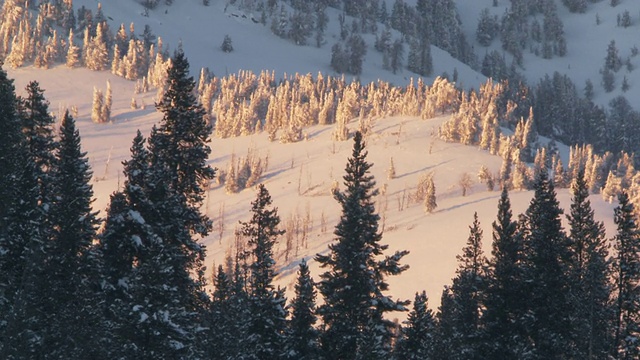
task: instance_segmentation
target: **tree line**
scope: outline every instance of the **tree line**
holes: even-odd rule
[[[362,134],[356,131],[352,154],[346,165],[342,190],[333,191],[343,211],[328,250],[315,256],[323,271],[315,283],[304,260],[300,265],[294,299],[288,302],[282,289],[273,284],[277,272],[272,248],[283,233],[277,211],[265,186],[259,184],[249,220],[241,223],[238,235],[243,241],[227,270],[220,266],[213,277],[214,293],[209,297],[204,288],[204,246],[199,242],[213,228],[210,219],[199,211],[207,184],[216,173],[206,163],[211,151],[207,142],[213,130],[193,92],[196,86],[183,53],[177,51],[168,70],[169,86],[157,108],[164,114],[147,139],[138,132],[131,147],[131,158],[124,163],[124,188],[113,193],[104,221],[92,209],[91,171],[73,118],[66,112],[56,137],[43,93],[36,82],[29,83],[26,97],[16,97],[12,81],[0,70],[2,118],[1,165],[0,251],[1,353],[4,358],[73,358],[277,359],[363,359],[546,358],[550,357],[636,359],[639,353],[640,239],[635,209],[623,191],[615,211],[616,237],[606,240],[603,225],[594,219],[582,170],[573,182],[568,234],[564,231],[554,185],[545,168],[540,168],[533,183],[534,195],[526,212],[513,220],[507,191],[503,189],[492,234],[492,259],[482,253],[482,231],[475,217],[452,284],[444,289],[437,314],[429,309],[427,294],[418,291],[405,323],[399,326],[388,319],[393,311],[408,311],[409,301],[391,298],[387,279],[408,269],[400,263],[406,251],[388,254],[379,229],[374,197],[377,193]],[[319,293],[324,302],[315,304]]]

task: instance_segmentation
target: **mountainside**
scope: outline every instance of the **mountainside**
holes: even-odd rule
[[[474,212],[478,213],[484,232],[484,250],[489,255],[491,243],[491,223],[495,221],[499,191],[489,191],[476,177],[483,164],[494,174],[498,173],[503,159],[475,147],[445,142],[434,136],[439,125],[450,116],[446,115],[430,120],[402,117],[375,119],[371,135],[366,138],[370,161],[375,165],[371,171],[384,194],[377,197],[377,209],[384,225],[383,240],[394,250],[410,250],[405,262],[411,266],[406,273],[391,280],[391,291],[397,298],[410,299],[416,291],[425,289],[431,297],[430,306],[437,307],[443,286],[449,284],[456,267],[456,256],[465,243]],[[285,235],[277,246],[277,258],[280,275],[277,281],[292,291],[298,262],[303,258],[309,261],[313,276],[320,273],[312,259],[318,253],[324,253],[333,238],[333,229],[340,215],[338,205],[331,195],[332,186],[342,183],[346,161],[351,151],[351,141],[332,141],[333,126],[315,126],[305,130],[309,137],[301,142],[284,144],[268,141],[266,133],[226,139],[213,138],[210,165],[226,172],[232,159],[246,158],[249,154],[262,159],[268,158],[268,166],[261,180],[269,190],[282,218],[283,228],[291,227],[291,244],[288,252]],[[134,83],[103,73],[80,69],[57,68],[49,70],[27,68],[9,71],[16,80],[16,88],[21,89],[33,78],[38,79],[53,110],[74,106],[78,108],[78,125],[94,174],[92,182],[96,196],[94,208],[104,213],[111,193],[122,186],[122,161],[127,160],[132,140],[137,129],[147,136],[161,116],[153,107],[154,94],[146,94],[139,99],[148,105],[143,109],[132,110],[129,105]],[[225,262],[225,257],[233,254],[238,221],[248,221],[247,209],[256,193],[250,188],[235,194],[227,194],[223,185],[213,183],[207,194],[204,211],[214,220],[214,232],[203,241],[207,248],[207,268],[212,269]],[[90,97],[94,83],[99,83],[111,80],[113,91],[112,124],[97,124],[91,121]],[[433,173],[436,188],[438,208],[432,213],[426,214],[423,205],[412,200],[421,177]],[[609,235],[613,235],[613,205],[604,201],[599,194],[591,197],[598,220],[605,222]],[[532,191],[515,191],[511,194],[514,213],[524,212],[532,195]],[[459,182],[463,174],[469,174],[473,184],[464,197]],[[567,189],[559,189],[559,195],[563,207],[568,210],[570,195]],[[392,160],[397,174],[391,180],[387,175]],[[306,238],[302,235],[305,218],[309,218]],[[357,129],[357,123],[351,123],[348,128]],[[568,158],[568,151],[565,147],[561,152]],[[78,83],[67,79],[84,79]]]
[[[640,95],[636,34],[640,21],[640,2],[629,0],[183,0],[44,0],[33,4],[24,0],[0,0],[0,169],[0,358],[84,358],[271,359],[637,358],[640,353],[640,231],[637,226],[640,195],[640,110],[632,100]]]
[[[454,274],[455,256],[463,245],[474,210],[478,212],[485,231],[485,251],[489,252],[491,223],[495,216],[498,192],[488,192],[477,181],[467,197],[461,197],[458,183],[462,174],[469,173],[474,180],[481,164],[497,174],[502,160],[476,148],[442,142],[435,134],[442,118],[426,121],[408,118],[378,119],[368,142],[378,184],[387,190],[378,203],[387,210],[379,210],[385,220],[385,240],[394,248],[411,250],[408,261],[412,269],[400,279],[393,279],[393,292],[402,298],[410,298],[413,292],[425,288],[433,298],[431,305],[437,306],[439,292]],[[147,24],[170,52],[179,44],[188,56],[193,73],[205,66],[218,77],[249,69],[255,72],[274,71],[277,78],[292,73],[336,74],[329,65],[331,44],[339,38],[338,10],[328,8],[329,21],[324,44],[319,48],[311,45],[298,46],[271,33],[269,27],[256,22],[260,14],[246,9],[243,2],[212,1],[208,7],[198,1],[176,2],[170,6],[160,3],[155,9],[146,11],[139,3],[129,0],[116,0],[103,5],[102,11],[113,32],[121,24],[133,23],[138,35]],[[334,182],[340,182],[350,143],[331,141],[331,129],[322,126],[307,129],[308,140],[293,144],[280,144],[267,141],[266,134],[232,139],[213,139],[211,164],[221,170],[227,170],[232,157],[246,157],[249,152],[256,156],[269,158],[269,167],[262,181],[269,187],[284,219],[297,221],[311,213],[313,226],[307,242],[285,261],[282,248],[278,264],[282,267],[281,283],[292,286],[294,265],[297,261],[323,251],[331,240],[333,224],[337,221],[336,204],[330,197],[330,188]],[[81,69],[69,70],[60,65],[45,71],[28,66],[9,70],[20,90],[32,79],[37,79],[45,90],[53,109],[77,107],[80,130],[94,170],[95,209],[105,210],[110,193],[119,187],[122,160],[129,158],[128,148],[137,128],[147,135],[159,117],[153,106],[156,97],[151,93],[135,94],[134,83],[107,73]],[[558,0],[557,5],[568,39],[568,56],[547,59],[525,52],[523,67],[519,69],[531,83],[555,70],[570,75],[578,85],[591,78],[598,85],[597,72],[610,38],[615,38],[621,50],[633,47],[633,28],[616,27],[614,17],[624,8],[636,15],[640,5],[628,1],[615,8],[604,2],[590,4],[585,14],[570,14]],[[248,190],[227,196],[221,186],[213,185],[207,199],[207,212],[221,230],[206,239],[210,263],[221,264],[233,245],[235,224],[241,221],[254,192]],[[475,40],[476,25],[482,9],[489,8],[491,14],[499,16],[506,11],[506,2],[501,0],[495,8],[490,0],[457,3],[462,26],[478,57],[485,51],[501,48],[497,39],[486,49]],[[477,89],[487,78],[433,45],[433,75],[424,79],[428,84],[436,75],[457,73],[458,84]],[[359,80],[364,84],[381,79],[399,85],[407,84],[416,74],[404,69],[395,74],[382,68],[381,54],[373,49],[374,35],[363,34],[369,48]],[[435,176],[439,206],[435,214],[425,215],[420,204],[412,204],[409,198],[417,185],[419,177],[432,172]],[[91,123],[91,100],[94,87],[103,88],[110,81],[114,94],[110,125]],[[606,221],[611,232],[612,207],[595,196],[598,218]],[[531,193],[513,193],[515,212],[524,211]],[[91,0],[75,0],[74,8],[96,9],[99,2]],[[232,38],[234,51],[226,54],[219,47],[226,34]],[[603,104],[616,94],[599,91],[596,84],[595,100]],[[388,180],[386,174],[392,158],[398,173],[396,179]],[[132,95],[143,108],[130,109]],[[561,195],[566,208],[570,195],[563,190]],[[628,79],[633,85],[636,72],[628,72]],[[626,95],[632,97],[636,88],[632,86]],[[327,221],[321,232],[321,216]],[[568,162],[568,153],[565,149],[563,161]],[[595,25],[595,13],[602,21]]]

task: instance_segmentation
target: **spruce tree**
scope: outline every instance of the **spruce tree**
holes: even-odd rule
[[[257,359],[274,358],[280,357],[283,349],[286,322],[285,317],[285,303],[284,290],[275,288],[272,281],[276,275],[273,249],[278,239],[285,231],[278,229],[280,221],[276,208],[269,209],[272,203],[271,198],[265,186],[261,183],[258,187],[258,195],[251,208],[252,217],[250,221],[241,223],[239,234],[246,238],[250,248],[248,256],[250,260],[249,294],[250,308],[252,316],[249,328],[249,335],[247,349],[251,349],[252,353],[250,356]]]
[[[234,322],[235,314],[231,303],[233,294],[233,284],[223,269],[221,264],[215,274],[213,281],[214,290],[209,310],[209,344],[206,355],[212,359],[232,359],[234,354],[232,351],[233,347],[228,345],[237,341],[238,335],[232,331]]]
[[[290,305],[291,318],[288,325],[287,340],[286,357],[292,359],[316,359],[319,355],[318,330],[314,327],[317,320],[315,303],[316,295],[315,285],[311,277],[308,266],[304,258],[299,267],[298,276],[295,288],[295,297]]]
[[[425,290],[421,293],[416,293],[413,304],[413,308],[408,315],[408,317],[400,331],[400,336],[394,350],[394,358],[401,360],[425,360],[433,358],[434,350],[436,325],[435,318],[432,310],[428,308],[428,300]]]
[[[170,173],[168,176],[171,180],[171,186],[176,192],[184,195],[187,204],[194,205],[202,203],[204,191],[203,185],[214,178],[215,171],[206,163],[211,150],[207,143],[212,132],[212,127],[204,119],[205,111],[198,102],[194,93],[195,83],[193,77],[189,76],[189,64],[183,52],[179,49],[173,56],[168,72],[167,87],[161,100],[156,106],[158,110],[164,114],[160,125],[155,133],[153,141],[155,145],[153,158],[160,158]]]
[[[614,324],[614,339],[612,357],[618,359],[637,359],[640,354],[640,306],[639,302],[640,296],[640,232],[638,228],[634,207],[630,202],[627,192],[622,192],[618,197],[619,204],[614,211],[614,220],[617,227],[617,232],[614,245],[617,252],[614,262],[614,309],[615,313]]]
[[[524,319],[528,334],[534,347],[533,353],[542,358],[562,356],[571,356],[575,346],[572,340],[575,329],[571,319],[570,278],[568,274],[567,263],[569,259],[568,243],[560,218],[562,211],[559,206],[553,184],[550,180],[546,169],[542,169],[534,183],[534,196],[525,214],[525,265],[524,280],[527,285],[528,300],[527,305],[527,314]]]
[[[451,289],[452,304],[448,314],[448,321],[452,330],[451,337],[448,341],[451,347],[449,355],[455,359],[481,359],[481,322],[480,316],[484,308],[484,299],[486,292],[486,260],[482,251],[482,230],[475,212],[473,223],[470,227],[470,233],[462,254],[457,256],[459,264]]]
[[[85,153],[81,149],[81,139],[74,120],[67,111],[62,119],[57,157],[56,176],[57,181],[56,198],[51,214],[54,231],[51,241],[47,262],[47,275],[50,282],[45,291],[51,306],[48,333],[45,337],[44,346],[52,356],[66,359],[97,358],[104,356],[102,343],[105,339],[102,317],[100,278],[102,269],[100,255],[94,245],[99,220],[91,205],[93,201],[93,190],[90,184],[92,173]]]
[[[522,318],[525,309],[522,299],[526,297],[524,292],[523,273],[522,265],[524,258],[522,238],[517,228],[517,222],[512,219],[512,211],[507,188],[504,186],[498,205],[498,212],[497,219],[492,223],[493,229],[492,258],[489,262],[485,305],[486,309],[481,320],[485,327],[484,334],[485,352],[489,358],[503,359],[523,357],[526,347],[526,334],[522,322],[513,320]]]
[[[395,300],[384,294],[388,289],[387,276],[401,274],[407,267],[398,263],[408,251],[400,251],[379,260],[389,246],[381,244],[382,236],[378,229],[379,216],[375,212],[373,197],[376,193],[374,177],[368,173],[372,165],[366,161],[367,155],[361,133],[356,131],[352,156],[348,161],[345,171],[344,181],[345,191],[334,191],[334,197],[342,207],[342,214],[339,222],[335,229],[335,242],[329,245],[329,254],[317,254],[316,259],[322,267],[328,270],[321,275],[319,289],[326,302],[318,309],[324,324],[324,331],[321,335],[321,346],[325,355],[333,358],[350,359],[367,358],[371,359],[388,357],[391,343],[391,323],[382,316],[389,311],[404,311],[406,302]]]
[[[162,99],[156,106],[164,115],[158,127],[154,127],[149,138],[149,170],[145,180],[145,195],[151,206],[144,218],[161,241],[149,245],[148,251],[138,268],[139,282],[134,296],[141,297],[138,310],[139,316],[149,319],[144,330],[148,337],[141,335],[139,340],[145,342],[148,356],[156,351],[158,345],[175,356],[201,356],[204,343],[199,340],[201,316],[207,306],[207,298],[204,292],[204,246],[197,241],[211,230],[211,222],[200,210],[205,190],[204,185],[214,177],[214,170],[206,164],[211,150],[207,144],[212,129],[204,119],[204,111],[197,101],[194,93],[195,83],[188,73],[189,65],[183,52],[179,49],[174,55],[168,70],[167,87]]]
[[[576,356],[587,359],[605,358],[609,352],[610,337],[609,324],[610,315],[609,300],[611,293],[611,287],[609,281],[608,244],[605,236],[604,225],[594,220],[594,212],[588,199],[589,192],[584,177],[584,171],[580,170],[572,185],[573,196],[570,213],[567,217],[570,225],[569,239],[571,256],[570,263],[574,304],[573,317],[577,323],[576,332],[581,335],[576,338],[577,345]]]

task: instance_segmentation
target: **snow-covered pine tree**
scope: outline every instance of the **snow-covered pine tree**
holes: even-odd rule
[[[422,360],[434,358],[434,353],[436,325],[435,317],[432,310],[428,308],[428,300],[425,290],[421,293],[416,293],[412,309],[400,331],[399,337],[394,350],[394,358],[400,360]]]
[[[612,356],[619,359],[632,359],[640,357],[640,306],[638,300],[640,296],[640,232],[638,228],[634,207],[629,201],[628,194],[623,191],[618,197],[619,206],[614,209],[614,221],[617,226],[617,231],[614,244],[617,254],[614,258],[613,272],[614,276],[614,338]]]
[[[424,209],[426,213],[431,213],[437,208],[436,195],[436,190],[432,174],[427,180],[427,189],[425,194],[424,203]]]
[[[533,351],[536,355],[545,358],[562,355],[569,357],[575,345],[573,335],[576,330],[571,314],[573,304],[569,290],[571,279],[568,273],[567,262],[570,256],[567,238],[560,218],[562,211],[559,206],[555,191],[546,169],[542,169],[536,178],[533,186],[535,193],[525,214],[525,232],[524,236],[525,248],[525,263],[524,280],[527,285],[528,300],[526,305],[528,314],[524,319],[528,337],[532,340]],[[548,304],[555,304],[551,308]]]
[[[276,289],[273,282],[276,275],[274,254],[273,249],[278,239],[284,232],[278,228],[280,219],[276,208],[270,208],[272,204],[271,196],[264,185],[260,183],[257,196],[251,207],[252,218],[247,222],[241,222],[239,234],[246,239],[249,247],[247,256],[249,260],[250,275],[248,281],[250,308],[252,315],[249,326],[249,336],[245,345],[250,357],[258,359],[275,358],[281,357],[285,343],[286,314],[285,305],[284,289]]]
[[[101,90],[94,87],[91,118],[94,123],[104,123],[105,121],[103,112],[104,108],[104,96]]]
[[[234,50],[231,37],[227,34],[226,34],[224,38],[220,48],[223,52],[228,53],[233,51]]]
[[[68,45],[66,59],[66,66],[72,68],[77,67],[80,62],[80,48],[74,44],[74,39],[73,29],[69,29]]]
[[[202,314],[206,305],[206,296],[204,292],[204,248],[198,241],[199,237],[205,236],[211,228],[211,221],[199,211],[204,191],[202,185],[213,178],[214,170],[205,164],[211,149],[206,144],[212,129],[203,121],[203,110],[195,99],[193,78],[188,77],[188,62],[180,49],[175,55],[168,72],[169,79],[167,89],[157,108],[165,114],[158,127],[154,127],[149,138],[150,162],[145,187],[148,200],[153,205],[148,215],[144,218],[161,241],[149,245],[148,256],[138,267],[139,278],[134,291],[134,315],[139,317],[137,342],[146,356],[151,356],[159,348],[174,357],[197,357],[202,355],[204,344],[201,339]]]
[[[91,205],[93,201],[93,191],[90,183],[92,174],[86,153],[82,152],[80,135],[70,114],[66,111],[61,121],[59,147],[56,153],[57,160],[55,169],[57,182],[56,199],[51,212],[51,219],[55,231],[51,240],[46,271],[49,283],[42,295],[50,301],[46,339],[43,346],[51,356],[59,358],[78,359],[86,357],[99,358],[104,356],[103,342],[106,341],[103,317],[104,312],[101,301],[102,293],[100,287],[102,267],[100,257],[94,243],[99,220]]]
[[[575,303],[573,307],[573,319],[577,322],[576,329],[579,336],[576,341],[576,357],[585,358],[606,358],[610,351],[611,340],[609,299],[611,294],[610,276],[610,270],[608,258],[608,242],[605,235],[604,225],[594,220],[594,212],[588,199],[589,193],[584,176],[584,171],[580,170],[573,182],[572,187],[572,201],[570,213],[567,217],[570,226],[569,239],[571,257],[569,262],[570,274],[573,278],[572,285],[572,292]]]
[[[53,188],[55,181],[54,167],[56,162],[54,153],[57,147],[57,143],[55,136],[53,126],[56,120],[49,114],[49,104],[44,96],[44,92],[40,87],[38,82],[32,81],[26,87],[26,96],[19,98],[19,112],[22,123],[22,130],[25,135],[30,154],[36,166],[36,176],[39,186],[39,201],[43,210],[46,214],[54,200],[53,195]]]
[[[161,100],[156,106],[158,111],[163,112],[163,118],[155,134],[154,142],[157,153],[152,154],[154,158],[158,158],[167,168],[170,173],[171,185],[172,189],[178,193],[183,194],[186,204],[195,206],[203,201],[204,185],[214,178],[215,172],[206,162],[211,151],[207,144],[213,129],[204,119],[204,110],[197,100],[194,93],[195,83],[193,77],[189,76],[189,64],[184,53],[180,49],[174,54],[168,71],[167,88]],[[203,225],[209,221],[203,217],[195,223]],[[205,227],[197,232],[206,233]]]
[[[503,187],[498,206],[497,220],[492,223],[492,257],[489,261],[485,302],[485,310],[482,317],[482,322],[485,328],[484,332],[485,350],[488,357],[498,359],[521,358],[526,351],[528,344],[526,338],[525,326],[522,322],[511,320],[522,318],[526,307],[521,299],[525,297],[523,277],[524,244],[521,235],[518,230],[516,221],[512,220],[512,211],[507,189]]]
[[[383,293],[388,289],[387,276],[400,274],[408,267],[399,265],[400,259],[408,252],[400,251],[379,260],[389,246],[380,244],[382,236],[378,230],[379,217],[375,212],[373,197],[378,192],[374,190],[375,182],[369,171],[372,165],[366,161],[367,153],[360,133],[356,131],[352,156],[348,161],[344,178],[345,191],[335,191],[334,196],[343,209],[341,219],[335,229],[335,242],[329,245],[329,254],[315,256],[321,267],[328,269],[322,275],[318,287],[326,302],[318,310],[324,322],[324,331],[321,335],[321,344],[323,352],[332,358],[349,359],[368,358],[366,359],[388,358],[391,344],[391,323],[382,316],[389,311],[404,310],[406,302],[393,299]]]
[[[487,279],[486,274],[486,261],[482,249],[482,231],[476,212],[473,223],[470,227],[469,237],[461,255],[456,256],[459,264],[451,287],[452,305],[448,313],[448,322],[453,329],[452,338],[448,339],[451,348],[449,354],[452,358],[465,358],[472,359],[477,358],[481,355],[482,338],[481,315],[484,308],[484,299],[486,292]]]
[[[304,258],[299,265],[298,277],[295,286],[295,296],[289,306],[289,310],[291,314],[291,318],[288,323],[288,327],[286,337],[286,346],[285,357],[291,359],[313,359],[319,357],[319,348],[318,331],[315,326],[317,320],[316,311],[316,293],[314,281],[311,277],[308,266]]]
[[[13,81],[7,77],[7,73],[0,66],[0,125],[3,129],[0,133],[0,166],[3,170],[0,174],[0,270],[2,274],[0,281],[0,356],[8,358],[13,354],[25,356],[36,353],[39,347],[32,344],[28,352],[18,346],[20,336],[24,345],[38,337],[41,333],[35,331],[29,332],[29,327],[18,323],[18,318],[25,322],[29,321],[22,315],[18,308],[23,302],[18,301],[22,295],[20,289],[30,285],[23,283],[23,277],[30,260],[36,260],[28,255],[31,251],[37,252],[29,242],[40,242],[38,231],[32,225],[39,223],[41,219],[37,217],[38,185],[35,179],[35,166],[31,161],[17,108],[18,103],[15,92]]]

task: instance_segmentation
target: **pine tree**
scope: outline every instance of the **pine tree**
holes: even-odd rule
[[[610,337],[609,326],[609,300],[611,293],[609,280],[608,246],[605,236],[604,225],[594,220],[594,212],[588,199],[589,192],[584,177],[584,170],[579,172],[572,185],[572,192],[573,196],[570,213],[567,217],[570,227],[569,239],[571,256],[570,260],[574,305],[574,318],[577,323],[577,333],[581,334],[577,339],[577,356],[585,359],[605,358],[609,352]]]
[[[401,329],[400,335],[394,351],[395,358],[399,360],[424,360],[432,358],[434,351],[436,324],[435,317],[432,310],[428,308],[428,300],[425,290],[421,293],[416,293],[412,310],[408,315],[407,320],[403,323],[405,324]]]
[[[249,294],[250,306],[252,317],[249,328],[249,337],[247,346],[252,352],[251,356],[257,359],[276,358],[280,356],[284,344],[285,316],[285,301],[283,289],[274,289],[273,280],[276,276],[273,249],[278,239],[285,232],[278,229],[280,219],[277,213],[277,208],[269,209],[272,203],[271,197],[264,185],[260,184],[258,188],[258,195],[251,208],[252,218],[247,222],[241,222],[241,228],[239,232],[248,241],[250,262]]]
[[[237,335],[232,331],[235,314],[231,305],[233,293],[233,288],[231,280],[224,271],[221,264],[218,268],[213,280],[214,290],[211,303],[209,310],[209,327],[210,331],[209,340],[209,347],[207,351],[207,356],[212,359],[231,359],[233,355],[231,348],[228,343],[237,341]]]
[[[304,258],[299,267],[298,276],[295,288],[295,297],[290,305],[291,318],[288,325],[286,357],[293,359],[316,359],[319,355],[318,330],[314,327],[317,320],[315,299],[316,297],[315,285],[310,275],[309,268]]]
[[[640,354],[640,310],[638,300],[640,296],[640,233],[638,229],[634,206],[629,202],[629,198],[626,192],[622,192],[618,197],[619,205],[614,209],[615,214],[614,219],[617,229],[614,245],[618,255],[614,258],[614,298],[615,302],[614,309],[615,313],[614,324],[614,340],[612,354],[614,358],[627,360],[638,358]]]
[[[94,87],[91,118],[94,123],[105,123],[105,118],[103,113],[104,107],[104,96],[101,90]]]
[[[204,111],[195,99],[193,78],[188,77],[188,63],[182,52],[177,51],[168,71],[168,87],[157,108],[165,114],[159,126],[153,128],[149,141],[149,169],[144,180],[145,197],[151,205],[144,218],[160,241],[150,243],[136,271],[135,287],[132,292],[135,305],[132,316],[138,317],[135,342],[140,350],[141,357],[152,357],[155,352],[165,353],[170,357],[197,357],[203,354],[205,343],[201,338],[202,314],[208,305],[204,288],[204,248],[197,239],[206,235],[211,228],[211,221],[199,211],[204,192],[203,185],[213,178],[214,170],[205,164],[211,149],[206,144],[212,128],[203,120]]]
[[[9,358],[15,354],[25,356],[36,353],[40,349],[37,340],[42,333],[31,326],[31,316],[25,311],[30,310],[26,297],[27,288],[34,290],[27,280],[29,274],[36,273],[34,268],[38,268],[34,254],[41,253],[43,241],[35,224],[39,224],[42,220],[38,206],[39,191],[36,179],[36,166],[30,156],[26,138],[22,131],[22,124],[17,108],[18,102],[12,80],[8,78],[6,73],[0,66],[0,124],[3,129],[0,133],[0,166],[3,170],[0,174],[0,271],[2,275],[0,279],[0,357]],[[45,322],[41,322],[35,326],[41,326]]]
[[[49,104],[44,96],[44,92],[36,81],[31,81],[26,88],[26,97],[19,99],[19,112],[22,123],[22,130],[25,135],[31,156],[36,165],[36,177],[38,181],[40,191],[39,200],[45,213],[54,201],[52,188],[55,181],[53,172],[56,160],[54,153],[57,147],[53,126],[55,120],[49,113]]]
[[[404,310],[405,302],[392,299],[382,293],[388,290],[386,276],[399,274],[407,268],[399,264],[400,259],[408,252],[401,251],[379,260],[388,246],[380,244],[382,235],[378,232],[378,223],[379,217],[375,212],[373,201],[375,181],[369,172],[372,165],[365,160],[367,155],[361,135],[358,131],[354,137],[354,144],[352,156],[348,161],[344,178],[345,191],[335,191],[334,196],[342,208],[342,217],[335,229],[336,242],[329,245],[329,253],[325,255],[317,254],[316,259],[323,268],[329,269],[322,274],[319,289],[326,302],[319,309],[325,328],[321,337],[322,351],[330,357],[345,359],[371,359],[388,357],[391,337],[391,323],[383,318],[384,313],[397,310]]]
[[[56,169],[57,184],[56,193],[56,203],[52,206],[51,217],[55,231],[52,236],[48,259],[47,275],[50,282],[43,295],[49,300],[51,306],[48,331],[43,344],[45,349],[50,349],[49,354],[55,357],[72,359],[89,357],[98,358],[104,356],[102,343],[105,339],[102,318],[103,311],[99,301],[102,295],[100,288],[101,260],[98,252],[94,245],[99,220],[91,205],[93,201],[93,191],[90,183],[92,175],[86,155],[81,149],[81,139],[74,120],[67,111],[62,119]]]
[[[562,213],[556,195],[553,184],[549,179],[546,169],[542,169],[534,184],[535,193],[525,214],[525,267],[524,280],[527,284],[528,297],[527,308],[529,314],[525,319],[528,335],[535,346],[534,353],[543,358],[558,356],[562,354],[569,357],[575,345],[572,341],[572,335],[576,329],[571,320],[570,279],[568,275],[567,262],[569,257],[568,244],[562,225],[560,217]],[[548,304],[555,304],[551,308]]]
[[[452,338],[448,340],[452,348],[449,354],[452,358],[471,359],[481,358],[480,352],[481,340],[481,327],[480,316],[483,311],[486,288],[486,260],[482,251],[482,230],[475,212],[473,223],[470,227],[469,237],[466,245],[463,249],[463,254],[457,256],[459,265],[451,289],[452,302],[448,321],[453,330]]]
[[[507,189],[503,188],[499,202],[497,219],[492,223],[493,229],[492,258],[489,262],[488,273],[488,280],[485,303],[486,309],[483,314],[482,321],[485,327],[484,334],[487,354],[489,358],[504,359],[522,357],[527,348],[526,333],[522,322],[512,320],[522,318],[526,307],[521,300],[525,297],[523,275],[524,246],[521,235],[518,230],[516,221],[512,221],[512,211]]]
[[[437,207],[436,196],[436,192],[435,185],[433,180],[433,176],[429,176],[427,183],[427,189],[425,194],[424,205],[425,212],[430,213],[434,211]]]
[[[66,60],[66,66],[70,68],[76,67],[80,62],[80,48],[74,44],[73,37],[74,39],[73,29],[70,29],[69,32],[67,53]]]
[[[168,176],[172,182],[171,186],[176,192],[184,195],[187,204],[194,205],[202,202],[204,191],[203,184],[214,178],[215,172],[206,162],[211,151],[207,143],[212,132],[212,127],[204,121],[204,110],[197,100],[194,94],[195,82],[189,75],[189,64],[183,52],[179,49],[173,56],[168,72],[167,87],[161,100],[157,105],[157,109],[163,113],[163,118],[154,139],[157,152],[154,157],[161,158],[170,173]]]
[[[106,91],[104,97],[104,102],[103,100],[102,108],[100,112],[102,116],[102,121],[100,122],[107,122],[111,121],[111,115],[112,97],[112,93],[111,84],[109,80],[107,80]]]
[[[226,34],[222,43],[221,48],[222,51],[228,53],[233,51],[234,50],[231,37],[227,34]]]

